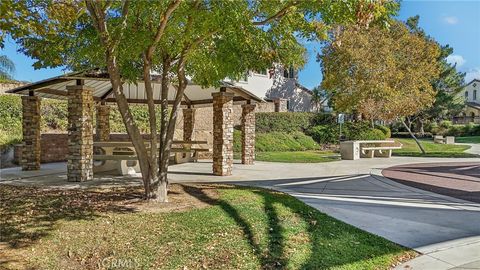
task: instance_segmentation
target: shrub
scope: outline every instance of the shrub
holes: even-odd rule
[[[311,126],[312,120],[316,115],[313,113],[287,112],[273,112],[271,113],[256,113],[256,133],[281,132],[288,132],[286,133],[301,131],[299,132],[303,132]]]
[[[376,128],[380,130],[384,133],[384,134],[386,138],[390,138],[391,136],[391,131],[389,127],[381,125],[376,126]]]
[[[371,129],[371,123],[366,121],[359,121],[355,122],[347,122],[343,125],[342,132],[345,136],[346,139],[351,140],[362,140],[364,136],[363,133],[366,131]]]
[[[307,134],[313,138],[317,143],[322,144],[331,144],[338,143],[339,139],[339,129],[336,127],[332,125],[320,125],[310,128],[307,132]]]
[[[390,129],[386,127],[383,127],[383,130],[377,129],[372,129],[369,122],[346,122],[342,128],[342,132],[347,140],[383,140],[390,136]],[[307,134],[311,136],[317,143],[322,144],[331,144],[338,143],[339,139],[339,128],[337,124],[321,125],[313,127],[307,130]]]
[[[42,112],[41,121],[42,131],[57,130],[66,131],[68,126],[68,102],[63,100],[47,99],[42,99],[41,104],[41,114]]]
[[[326,113],[318,113],[314,115],[311,120],[311,124],[312,126],[325,125],[335,125],[336,123],[336,119],[335,115]]]
[[[270,133],[260,133],[256,134],[256,141],[255,145],[256,151],[261,152],[272,152],[291,151],[295,151],[314,150],[319,148],[318,144],[310,137],[300,132],[284,133],[286,132],[272,132]],[[235,129],[234,134],[234,152],[241,153],[241,132]]]
[[[374,128],[376,129],[371,129],[361,132],[356,140],[384,140],[387,138],[384,132],[381,130]]]
[[[439,126],[443,128],[448,129],[453,125],[452,121],[442,120],[444,121],[441,121]]]

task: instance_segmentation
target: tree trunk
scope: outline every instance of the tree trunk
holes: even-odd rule
[[[150,152],[149,154],[151,162],[150,163],[150,175],[151,173],[149,184],[145,188],[149,189],[149,194],[154,194],[154,186],[158,179],[158,168],[157,164],[158,156],[157,146],[158,142],[157,131],[156,115],[152,84],[151,80],[150,73],[151,68],[150,61],[145,55],[144,57],[143,76],[144,80],[147,103],[149,115],[150,135]],[[149,196],[149,200],[152,196]]]
[[[407,130],[411,136],[413,138],[420,149],[422,153],[422,154],[426,154],[426,152],[423,147],[419,141],[408,126],[405,121],[406,120],[402,120],[402,123]]]
[[[168,113],[168,109],[164,110],[168,105],[167,94],[168,96],[168,84],[166,79],[168,74],[168,70],[164,70],[162,73],[162,114],[161,137],[159,168],[159,184],[156,191],[157,197],[157,201],[162,202],[167,202],[168,200],[167,194],[168,180],[168,172],[169,158],[173,141],[174,133],[179,109],[184,92],[187,85],[187,80],[185,76],[183,64],[184,64],[183,56],[179,62],[179,68],[178,73],[179,83],[174,102],[171,108],[170,116],[167,122]]]
[[[169,89],[168,73],[170,69],[170,63],[168,59],[164,59],[162,68],[161,95],[161,112],[160,141],[158,166],[159,170],[158,177],[158,184],[155,190],[157,201],[162,202],[168,202],[167,192],[168,184],[168,167],[170,151],[166,152],[168,142],[167,133],[169,121],[168,112],[168,87]]]
[[[117,105],[129,136],[135,149],[142,175],[145,192],[145,199],[151,199],[152,196],[150,184],[156,179],[156,171],[152,170],[151,159],[148,154],[147,149],[143,141],[140,131],[135,123],[129,107],[128,102],[123,92],[123,88],[119,74],[117,71],[113,61],[108,61],[108,68],[113,91],[116,99]]]
[[[424,124],[423,119],[421,119],[420,117],[416,119],[416,124],[418,132],[419,133],[420,133],[422,137],[425,135],[424,128]]]
[[[116,58],[116,52],[118,43],[122,38],[116,36],[113,41],[107,29],[107,24],[105,20],[106,10],[96,2],[92,1],[86,1],[86,7],[91,17],[94,22],[94,26],[98,32],[100,40],[105,50],[105,55],[107,67],[114,95],[116,99],[117,105],[128,134],[136,151],[143,181],[146,199],[150,199],[155,195],[152,191],[152,183],[157,183],[158,171],[156,164],[156,151],[150,151],[150,155],[132,115],[126,98],[123,92],[123,85],[119,69]],[[144,75],[147,92],[147,97],[150,117],[151,135],[151,146],[154,150],[157,145],[156,133],[155,108],[153,98],[153,92],[151,88],[150,73],[150,62],[145,61]],[[179,5],[181,1],[177,1],[171,3],[161,24],[157,32],[156,39],[157,44],[164,30],[169,16]],[[123,31],[126,24],[128,12],[128,1],[126,1],[122,7],[123,27]],[[149,48],[150,55],[153,54],[154,47]]]

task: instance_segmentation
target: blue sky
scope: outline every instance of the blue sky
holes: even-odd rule
[[[457,63],[457,67],[460,71],[468,73],[466,79],[468,81],[474,78],[480,78],[480,0],[462,1],[415,1],[403,1],[398,18],[404,20],[411,16],[420,15],[420,26],[429,34],[442,44],[448,44],[454,48],[454,54],[449,60]],[[5,47],[0,53],[8,56],[14,61],[16,68],[15,79],[23,81],[37,81],[50,77],[63,74],[62,68],[34,70],[32,66],[33,60],[20,53],[17,52],[17,45],[11,40],[7,40]],[[314,43],[306,44],[308,51],[308,62],[299,74],[300,83],[310,89],[317,85],[321,82],[321,71],[319,65],[316,61],[316,55],[319,49],[319,45]]]

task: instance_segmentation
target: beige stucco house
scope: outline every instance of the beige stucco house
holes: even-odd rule
[[[464,91],[460,92],[460,96],[461,94],[465,100],[465,107],[462,113],[453,119],[454,123],[460,124],[465,123],[471,123],[480,124],[480,79],[474,79],[466,85]]]

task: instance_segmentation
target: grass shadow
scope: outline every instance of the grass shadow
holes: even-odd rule
[[[263,210],[267,219],[266,230],[268,230],[265,250],[261,253],[262,246],[259,241],[260,233],[242,214],[238,209],[238,205],[223,199],[212,199],[196,187],[184,186],[185,191],[201,200],[221,207],[237,224],[241,228],[246,239],[254,251],[261,264],[261,269],[288,269],[293,255],[298,256],[299,251],[309,255],[294,263],[296,265],[301,265],[299,269],[325,269],[368,260],[388,260],[385,264],[390,266],[393,255],[408,250],[380,237],[368,233],[323,214],[293,197],[280,192],[268,191],[261,188],[257,188],[225,185],[217,189],[228,189],[232,188],[249,191],[260,197],[263,204]],[[311,243],[306,251],[299,246],[293,246],[288,238],[299,238],[303,236],[293,234],[289,224],[279,212],[280,208],[288,209],[306,225],[306,234],[304,241]]]

